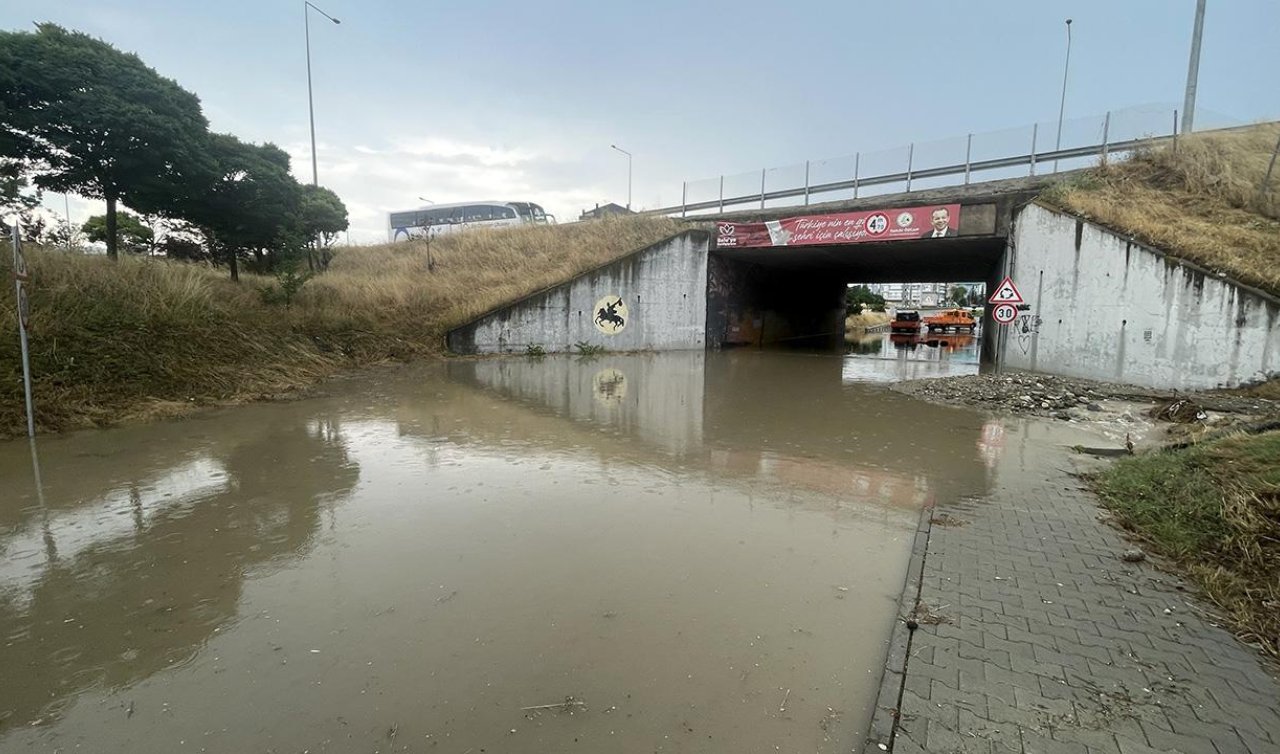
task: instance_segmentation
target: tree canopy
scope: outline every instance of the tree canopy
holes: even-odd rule
[[[27,180],[37,188],[106,200],[107,211],[84,228],[105,242],[110,256],[141,241],[138,218],[118,210],[122,204],[143,215],[190,222],[203,232],[212,260],[229,263],[233,279],[238,277],[238,256],[249,253],[274,260],[278,254],[300,248],[307,238],[329,237],[347,228],[347,209],[330,189],[300,186],[290,173],[289,155],[273,144],[249,145],[230,135],[210,133],[198,97],[144,64],[138,56],[118,50],[106,42],[53,24],[39,24],[36,32],[0,32],[0,198],[7,204],[33,201],[23,187]],[[199,258],[190,247],[196,237],[186,236],[172,246],[183,258]],[[146,243],[155,246],[154,234]]]
[[[136,215],[127,211],[120,211],[117,217],[117,246],[130,253],[148,253],[153,250],[155,242],[155,232]],[[105,242],[107,238],[107,216],[97,215],[89,218],[81,229],[89,241]]]
[[[100,40],[50,24],[40,24],[36,33],[0,32],[0,98],[4,99],[0,115],[0,147],[7,157],[23,160],[38,187],[106,200],[105,239],[109,256],[116,254],[115,212],[121,200],[138,211],[163,213],[170,209],[167,198],[194,173],[207,167],[201,140],[208,127],[197,97],[145,65],[136,55],[125,53]]]
[[[883,296],[872,292],[867,285],[858,285],[847,288],[846,295],[846,311],[850,314],[860,314],[864,308],[869,308],[873,311],[881,312],[885,311],[886,302]]]
[[[326,244],[331,241],[338,233],[347,229],[349,225],[346,207],[332,190],[324,187],[306,185],[302,186],[302,199],[300,219],[300,229],[305,237],[324,237]]]
[[[210,134],[207,147],[216,169],[193,195],[192,204],[185,208],[184,216],[202,229],[215,249],[215,257],[222,256],[230,267],[233,279],[238,279],[239,255],[247,251],[276,248],[298,243],[297,233],[302,202],[302,189],[289,173],[289,156],[273,144],[253,145],[226,134]]]

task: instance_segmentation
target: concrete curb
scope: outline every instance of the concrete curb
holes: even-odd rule
[[[935,506],[931,502],[922,508],[915,534],[910,558],[893,630],[890,638],[888,651],[872,718],[863,750],[864,754],[880,754],[892,750],[898,724],[898,712],[908,663],[912,632],[906,626],[906,618],[915,609],[922,587],[923,569]]]

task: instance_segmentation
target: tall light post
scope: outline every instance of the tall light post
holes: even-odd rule
[[[318,186],[318,176],[312,88],[312,81],[309,36],[309,10],[314,10],[335,24],[340,24],[339,20],[329,15],[308,1],[304,0],[304,24],[306,39],[306,51],[308,94],[311,146],[313,169],[313,185]]]
[[[1067,45],[1060,105],[1060,112],[1058,122],[1055,151],[1061,150],[1061,140],[1064,112],[1065,114],[1065,98],[1067,86],[1069,67],[1071,43],[1071,27],[1072,19],[1068,18],[1065,20],[1067,36]],[[1054,172],[1056,173],[1058,169],[1058,162],[1055,158],[1054,165]]]
[[[615,145],[611,144],[611,148],[627,156],[628,160],[628,190],[627,209],[630,210],[632,197],[632,154],[629,152]]]
[[[1197,5],[1189,63],[1183,113],[1182,130],[1183,134],[1192,132],[1194,114],[1202,33],[1203,27],[1206,0],[1198,0]]]

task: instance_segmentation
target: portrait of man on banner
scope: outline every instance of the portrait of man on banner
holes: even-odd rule
[[[931,212],[930,219],[930,228],[919,237],[923,239],[938,238],[954,238],[957,234],[957,230],[950,226],[951,220],[949,209],[946,207],[938,207]]]

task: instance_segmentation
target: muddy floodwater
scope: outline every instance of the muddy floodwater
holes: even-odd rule
[[[374,371],[330,383],[314,398],[215,411],[178,421],[40,439],[39,486],[25,440],[0,446],[0,751],[181,752],[849,752],[865,735],[922,505],[985,492],[997,476],[1007,428],[980,413],[925,404],[876,383],[898,378],[893,358],[878,370],[844,356],[734,352],[450,361]]]

